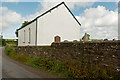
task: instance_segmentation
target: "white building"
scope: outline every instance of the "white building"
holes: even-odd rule
[[[51,45],[51,43],[55,41],[55,39],[54,41],[55,36],[60,36],[61,41],[68,40],[68,41],[79,40],[80,38],[80,25],[81,25],[75,17],[71,12],[64,2],[61,3],[47,11],[33,20],[23,27],[19,29],[18,30],[18,46],[38,46]]]

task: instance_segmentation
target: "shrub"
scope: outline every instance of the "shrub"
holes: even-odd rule
[[[13,54],[16,52],[13,50],[15,48],[11,46],[7,46],[5,49],[5,50],[6,55],[10,56],[8,55]]]

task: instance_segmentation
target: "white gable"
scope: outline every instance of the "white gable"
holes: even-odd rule
[[[37,41],[38,45],[50,45],[53,41],[54,43],[54,37],[58,35],[59,36],[61,37],[62,41],[67,40],[71,41],[75,40],[79,40],[80,38],[80,26],[76,21],[71,14],[64,5],[63,3],[62,5],[61,5],[50,12],[46,14],[43,16],[39,17],[37,21],[38,21],[37,34],[38,34],[37,37]]]
[[[54,7],[46,12],[39,16],[35,19],[33,20],[35,21],[32,21],[27,25],[23,28],[19,29],[18,34],[18,45],[21,46],[26,46],[28,45],[33,46],[37,45],[40,46],[47,45],[51,45],[52,42],[54,42],[54,37],[58,35],[59,36],[61,37],[61,41],[67,40],[69,41],[78,40],[79,42],[80,36],[80,24],[70,11],[67,6],[63,3],[58,4],[56,7]],[[31,32],[29,30],[30,28]]]

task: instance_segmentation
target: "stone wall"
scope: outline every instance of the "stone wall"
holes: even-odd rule
[[[112,65],[116,67],[116,68],[120,68],[120,41],[104,41],[102,42],[68,42],[64,43],[66,42],[56,43],[52,43],[51,46],[34,46],[18,47],[16,48],[16,52],[19,53],[23,53],[28,55],[32,57],[41,57],[52,58],[62,61],[69,60],[73,60],[77,61],[81,60],[85,62],[92,63],[90,62],[95,63],[101,63],[106,66]]]

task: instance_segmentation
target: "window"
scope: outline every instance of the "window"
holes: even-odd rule
[[[60,42],[61,41],[61,37],[59,36],[55,36],[54,41],[56,42]]]
[[[25,29],[24,32],[24,39],[23,43],[25,43]]]
[[[31,29],[29,27],[29,42],[28,42],[30,45],[31,35]]]

